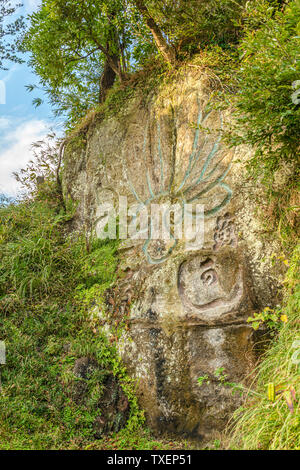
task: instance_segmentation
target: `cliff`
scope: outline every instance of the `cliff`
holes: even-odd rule
[[[262,196],[259,186],[253,187],[244,174],[250,149],[226,147],[221,136],[231,123],[231,111],[220,111],[213,98],[213,83],[202,71],[188,69],[167,85],[154,89],[146,98],[137,92],[111,116],[96,115],[78,135],[69,140],[64,157],[64,188],[66,197],[78,205],[73,228],[84,227],[88,236],[95,233],[100,237],[109,219],[103,211],[103,204],[110,204],[117,215],[120,202],[125,201],[131,210],[126,216],[119,214],[119,218],[133,236],[122,236],[119,251],[120,260],[118,281],[106,295],[106,308],[99,307],[98,316],[108,336],[112,333],[112,322],[125,325],[117,344],[119,352],[131,376],[136,379],[139,401],[146,414],[149,425],[158,433],[168,433],[206,439],[223,429],[232,413],[240,405],[240,398],[226,383],[248,382],[261,352],[261,332],[255,332],[247,321],[248,317],[267,306],[275,305],[280,274],[271,266],[270,259],[277,246],[276,240],[256,212],[256,201]],[[153,206],[172,207],[179,211],[167,222],[162,219],[169,230],[169,239],[153,238],[154,222],[150,216]],[[203,243],[194,244],[183,229],[182,237],[175,233],[176,214],[183,219],[183,214],[205,229]],[[202,205],[205,211],[197,216],[188,204]],[[145,220],[149,222],[147,230],[142,231]]]

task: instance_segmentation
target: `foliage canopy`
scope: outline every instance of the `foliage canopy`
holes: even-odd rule
[[[18,50],[15,35],[23,30],[25,25],[22,16],[17,18],[13,21],[9,22],[7,18],[13,15],[16,11],[21,5],[20,4],[12,6],[10,0],[0,0],[0,69],[6,69],[5,65],[6,61],[11,61],[19,63],[23,61],[17,55]],[[13,42],[9,41],[11,37],[15,38]]]

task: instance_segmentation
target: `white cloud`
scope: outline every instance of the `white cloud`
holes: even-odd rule
[[[38,6],[41,4],[41,0],[24,0],[23,4],[24,4],[25,9],[27,13],[32,13],[32,12],[37,10]]]
[[[5,84],[9,82],[12,76],[15,72],[20,70],[20,65],[18,64],[13,64],[13,66],[8,70],[6,74],[2,79],[1,81]]]
[[[13,7],[15,7],[21,4],[22,4],[26,14],[30,14],[35,11],[37,10],[37,9],[40,5],[42,1],[43,0],[25,0],[21,1],[17,0],[11,0],[10,4],[11,3]],[[16,14],[20,11],[18,10],[17,10]],[[22,10],[21,13],[23,13]]]
[[[15,196],[20,189],[19,185],[12,175],[13,172],[25,167],[30,159],[34,156],[31,147],[32,143],[45,138],[49,130],[49,126],[45,121],[39,120],[33,120],[21,123],[13,129],[9,126],[13,123],[5,118],[0,119],[0,127],[2,131],[6,127],[10,127],[7,133],[1,137],[0,146],[0,193],[4,193],[10,196]]]
[[[4,117],[0,117],[0,131],[1,131],[8,128],[10,126],[11,122],[8,118]]]

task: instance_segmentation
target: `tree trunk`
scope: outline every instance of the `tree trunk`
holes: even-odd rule
[[[100,80],[100,82],[99,103],[103,103],[106,99],[107,93],[112,87],[114,83],[116,78],[116,74],[114,70],[112,69],[107,60],[105,61],[104,70]]]
[[[164,37],[160,28],[150,14],[148,9],[143,0],[133,0],[137,8],[141,14],[144,18],[146,23],[152,34],[155,41],[157,47],[159,51],[167,62],[171,65],[175,65],[176,59],[175,50],[169,45]]]

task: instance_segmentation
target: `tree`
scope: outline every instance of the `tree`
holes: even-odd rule
[[[225,48],[236,42],[242,29],[240,20],[242,16],[244,7],[247,2],[246,0],[163,0],[158,2],[157,0],[131,0],[139,11],[152,34],[157,48],[166,61],[171,65],[175,65],[175,58],[180,59],[182,53],[191,55],[202,50],[207,46],[218,45]]]
[[[154,0],[86,0],[43,0],[40,9],[30,16],[30,25],[23,43],[24,50],[31,52],[30,64],[40,79],[41,84],[58,112],[66,112],[72,115],[72,122],[85,115],[86,110],[105,101],[108,91],[117,80],[121,83],[125,81],[128,74],[156,53],[172,68],[182,56],[196,52],[210,44],[225,44],[236,39],[238,27],[234,24],[241,14],[245,0],[163,0],[158,2]],[[36,98],[35,103],[40,104],[40,100]]]
[[[71,108],[86,109],[95,103],[104,101],[108,90],[112,87],[117,77],[121,83],[126,76],[133,39],[130,34],[128,20],[126,16],[124,2],[117,0],[100,0],[96,2],[89,0],[44,0],[40,9],[30,16],[30,26],[23,43],[23,49],[31,52],[30,64],[41,79],[41,84],[48,93],[52,102],[59,105],[60,111],[65,111]]]
[[[170,65],[174,65],[176,60],[176,56],[174,48],[170,45],[168,43],[165,37],[164,37],[162,29],[158,25],[148,9],[145,0],[133,0],[134,4],[142,16],[152,35],[156,44],[157,48],[162,55],[166,62],[170,64]]]
[[[20,17],[11,22],[6,24],[6,18],[14,14],[15,12],[21,5],[12,6],[8,0],[0,0],[0,69],[5,70],[4,61],[8,60],[20,63],[23,61],[16,55],[17,51],[16,39],[14,43],[8,43],[7,38],[14,36],[23,30],[24,24],[23,17]]]

